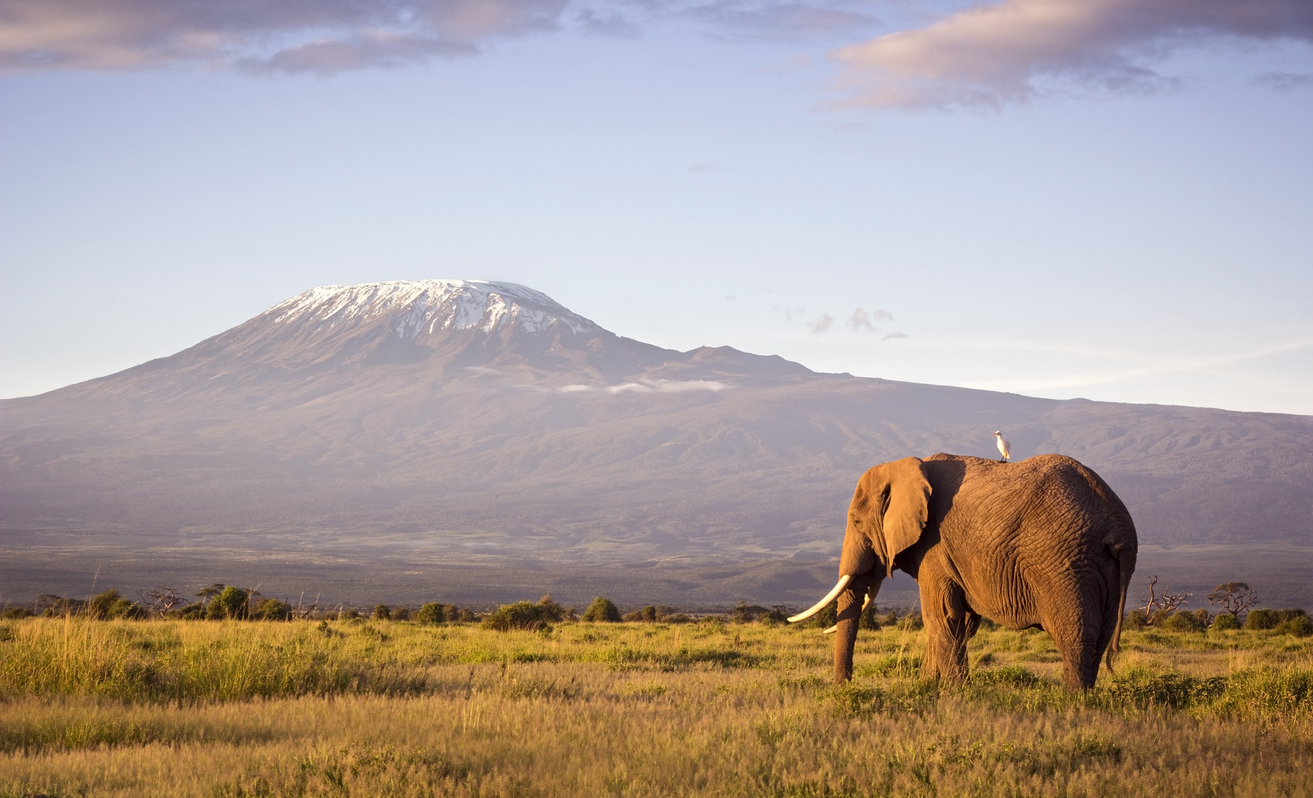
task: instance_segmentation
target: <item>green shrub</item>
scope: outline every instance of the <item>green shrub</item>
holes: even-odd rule
[[[1183,632],[1198,631],[1203,628],[1200,624],[1195,614],[1190,612],[1183,611],[1171,614],[1162,624],[1162,628],[1169,630]]]
[[[0,617],[7,620],[14,620],[32,616],[34,614],[26,608],[21,606],[17,606],[7,608]]]
[[[1273,629],[1280,623],[1281,619],[1279,615],[1276,611],[1268,609],[1254,609],[1249,612],[1245,621],[1243,629],[1252,630],[1268,630]]]
[[[807,624],[813,627],[825,629],[837,623],[837,602],[831,602],[808,621]]]
[[[377,604],[373,610],[371,618],[375,620],[391,620],[391,611],[385,604]]]
[[[1123,629],[1141,629],[1145,627],[1147,619],[1145,612],[1137,609],[1127,613],[1123,619]]]
[[[863,610],[859,619],[859,629],[878,630],[881,625],[877,605],[875,601],[871,601]]]
[[[230,619],[239,619],[247,617],[249,594],[245,591],[232,586],[227,586],[216,596],[209,603],[206,617],[213,620]]]
[[[595,598],[586,610],[583,616],[583,622],[619,622],[623,619],[616,605],[608,599],[599,596]]]
[[[261,620],[285,620],[289,618],[293,609],[291,605],[275,598],[266,598],[251,610],[251,618]]]
[[[409,609],[403,606],[399,606],[392,609],[391,614],[391,620],[396,621],[405,621],[410,620],[411,615]]]
[[[545,622],[556,623],[561,622],[565,614],[565,609],[555,602],[550,594],[541,597],[538,604],[542,611],[542,618]]]
[[[656,606],[652,605],[627,613],[621,619],[626,622],[638,622],[655,623],[657,620],[657,611]]]
[[[444,623],[446,620],[445,608],[442,604],[429,602],[423,605],[420,608],[415,614],[414,619],[417,623],[424,625],[435,625]]]
[[[1239,629],[1241,626],[1235,615],[1229,612],[1220,612],[1213,619],[1209,629],[1220,631]]]
[[[482,624],[483,628],[504,631],[519,629],[535,631],[547,630],[551,628],[545,619],[546,612],[542,604],[535,604],[528,601],[521,601],[507,605],[503,605],[483,619]]]
[[[923,620],[920,612],[914,611],[909,613],[901,618],[897,624],[897,628],[904,630],[921,630],[924,626]]]
[[[145,611],[132,601],[120,595],[116,589],[109,589],[95,596],[86,603],[85,610],[86,614],[93,619],[101,620],[119,618],[140,618],[145,617]]]
[[[1274,629],[1278,633],[1292,635],[1296,637],[1306,637],[1313,636],[1313,622],[1303,610],[1281,610],[1282,619]]]

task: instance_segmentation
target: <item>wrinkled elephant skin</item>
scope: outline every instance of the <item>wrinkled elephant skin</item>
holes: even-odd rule
[[[882,579],[897,568],[917,579],[928,646],[923,668],[928,675],[959,681],[967,676],[967,644],[983,616],[1012,629],[1039,628],[1049,633],[1061,654],[1065,684],[1070,688],[1092,688],[1105,649],[1110,670],[1117,650],[1126,591],[1135,566],[1138,546],[1134,524],[1123,503],[1097,474],[1069,457],[1047,454],[1013,464],[972,457],[938,454],[926,459],[907,458],[873,467],[860,478],[849,511],[839,573],[853,578],[839,595],[835,650],[835,681],[849,681],[861,605],[867,591],[877,592]]]

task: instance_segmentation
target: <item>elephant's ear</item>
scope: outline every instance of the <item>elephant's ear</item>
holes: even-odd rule
[[[928,501],[933,489],[926,478],[920,458],[910,457],[886,464],[880,469],[887,486],[888,496],[883,519],[883,532],[887,575],[892,576],[893,560],[898,554],[915,544],[920,538],[928,519]]]

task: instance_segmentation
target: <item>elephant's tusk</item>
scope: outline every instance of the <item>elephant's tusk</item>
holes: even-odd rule
[[[793,623],[805,620],[817,614],[838,596],[852,579],[852,575],[842,575],[835,586],[824,598],[811,608],[794,616],[788,618],[788,622]]]
[[[822,634],[828,635],[829,634],[833,634],[837,632],[838,624],[836,624],[822,631]],[[871,603],[871,595],[869,592],[866,596],[862,606],[862,612],[864,612]]]

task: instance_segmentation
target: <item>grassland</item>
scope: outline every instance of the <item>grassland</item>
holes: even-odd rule
[[[813,628],[723,624],[560,624],[548,633],[490,631],[473,626],[422,626],[408,622],[129,622],[59,618],[0,622],[0,796],[692,796],[1011,796],[1052,795],[1313,796],[1313,640],[1245,630],[1207,633],[1127,632],[1116,678],[1103,673],[1097,688],[1084,696],[1065,693],[1057,685],[1057,656],[1046,634],[985,630],[972,642],[973,679],[963,686],[942,685],[917,677],[923,632],[893,627],[859,636],[855,682],[841,689],[829,685],[830,643]]]

